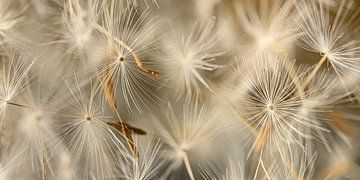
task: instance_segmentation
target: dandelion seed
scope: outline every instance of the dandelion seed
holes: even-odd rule
[[[110,1],[104,11],[104,16],[102,21],[103,25],[95,25],[96,30],[104,35],[107,42],[106,57],[97,65],[98,71],[96,75],[101,77],[102,81],[109,81],[110,77],[114,88],[115,96],[120,94],[123,100],[119,102],[124,102],[127,108],[131,113],[135,109],[141,113],[142,109],[140,105],[144,105],[147,107],[156,103],[159,99],[154,95],[150,89],[151,86],[156,86],[159,82],[153,77],[158,77],[159,73],[155,70],[151,69],[146,66],[150,63],[146,59],[147,54],[153,49],[152,46],[155,40],[153,35],[158,24],[152,19],[146,20],[149,10],[139,14],[133,6],[126,6],[126,3],[119,1]]]
[[[349,146],[351,146],[351,138],[359,134],[354,126],[358,118],[357,112],[359,107],[357,103],[351,95],[354,94],[354,90],[348,90],[342,88],[343,82],[337,77],[332,77],[328,70],[325,71],[319,72],[317,76],[309,83],[309,88],[314,88],[319,90],[310,95],[305,103],[307,107],[313,109],[317,109],[318,113],[312,114],[311,118],[317,119],[321,119],[321,124],[325,127],[331,131],[331,134],[323,134],[319,131],[318,133],[321,138],[321,141],[329,152],[333,152],[333,150],[331,142],[339,138],[345,143]]]
[[[22,103],[15,103],[19,105],[14,107],[12,113],[22,113],[17,123],[17,128],[14,135],[14,140],[13,151],[20,151],[19,153],[24,162],[31,164],[32,170],[40,178],[44,180],[49,176],[53,174],[53,169],[56,165],[55,164],[59,149],[64,149],[64,145],[59,136],[55,133],[54,125],[56,114],[55,109],[60,107],[60,105],[63,99],[55,92],[43,86],[39,87],[40,86],[35,87],[28,85],[26,88],[26,93],[22,96],[26,99],[24,104]],[[26,150],[21,153],[24,149]]]
[[[233,10],[234,24],[239,26],[239,37],[242,41],[240,42],[245,43],[242,47],[248,50],[247,55],[260,55],[267,52],[283,53],[291,47],[298,35],[293,24],[290,20],[291,14],[294,8],[295,2],[293,1],[280,0],[268,1],[244,1],[244,3],[233,3],[232,6]]]
[[[298,11],[296,16],[294,17],[294,21],[297,25],[298,29],[301,34],[301,40],[298,44],[303,48],[311,52],[321,53],[322,57],[304,85],[305,87],[309,82],[312,79],[323,63],[328,62],[337,75],[342,79],[348,72],[356,73],[360,73],[360,64],[358,59],[359,53],[359,43],[360,41],[355,38],[357,33],[356,22],[358,14],[358,10],[354,11],[346,7],[352,4],[346,0],[342,0],[338,6],[335,18],[332,22],[329,7],[325,6],[318,0],[316,1],[305,1],[297,6]]]
[[[86,58],[88,53],[91,49],[90,48],[94,42],[99,37],[95,36],[95,31],[94,24],[98,23],[99,15],[101,8],[101,4],[99,0],[81,1],[73,0],[69,0],[64,2],[64,10],[62,13],[62,19],[65,27],[64,31],[60,33],[61,40],[54,42],[61,43],[67,43],[68,47],[67,50],[67,54],[71,54],[75,52],[79,53],[82,58]]]
[[[308,133],[310,129],[317,130],[321,132],[328,132],[325,128],[321,127],[320,123],[313,119],[309,118],[309,113],[316,111],[305,106],[304,100],[311,92],[308,90],[302,98],[297,92],[297,87],[302,81],[294,81],[284,66],[285,61],[275,61],[279,56],[263,56],[262,59],[257,61],[253,66],[249,66],[248,71],[243,72],[239,72],[241,79],[238,85],[232,93],[232,104],[238,115],[246,122],[244,122],[254,135],[255,139],[250,152],[254,151],[261,154],[268,150],[275,149],[275,152],[281,154],[284,162],[289,161],[285,157],[287,151],[286,147],[288,143],[294,143],[301,149],[306,152],[306,149],[303,143],[305,139],[317,139],[312,133]],[[301,70],[293,70],[301,77],[303,77]]]
[[[214,117],[214,111],[208,110],[203,106],[198,106],[197,103],[192,104],[188,103],[185,103],[180,114],[174,112],[172,107],[169,103],[165,119],[154,121],[154,134],[159,138],[161,143],[164,144],[164,156],[167,157],[169,165],[167,169],[163,174],[162,177],[167,178],[171,175],[172,171],[177,169],[184,165],[191,180],[195,178],[194,170],[190,164],[193,164],[197,157],[206,156],[207,147],[211,146],[211,142],[216,139],[217,134],[220,130],[211,123]]]
[[[132,151],[134,156],[138,155],[137,154],[132,137],[132,135],[128,126],[126,126],[126,125],[121,118],[117,110],[117,101],[116,103],[114,88],[111,79],[111,75],[107,72],[106,76],[105,77],[105,81],[102,82],[102,86],[105,98],[106,99],[108,103],[115,112],[119,121],[119,123],[106,123],[111,126],[120,132],[125,138],[127,142],[129,147]]]
[[[206,23],[198,23],[194,25],[190,33],[186,34],[181,34],[175,31],[169,34],[169,38],[164,39],[162,48],[163,54],[159,62],[160,67],[162,67],[164,72],[163,77],[166,83],[174,88],[178,96],[184,95],[189,96],[202,92],[202,87],[204,87],[211,91],[212,90],[206,77],[205,73],[214,71],[221,66],[214,64],[217,57],[223,54],[215,47],[217,40],[217,35],[214,30],[214,21],[210,21]]]
[[[104,116],[104,107],[102,107],[102,102],[100,97],[94,86],[90,85],[90,91],[85,91],[85,89],[80,87],[78,80],[74,86],[69,85],[69,90],[72,96],[71,103],[68,108],[64,109],[63,114],[61,117],[62,121],[61,133],[69,149],[69,153],[74,160],[73,162],[74,166],[78,167],[82,177],[86,179],[98,178],[110,178],[114,177],[117,171],[116,166],[117,159],[116,155],[118,151],[125,148],[119,138],[119,136],[114,133],[106,123],[112,117]]]
[[[0,123],[2,126],[6,112],[9,105],[15,105],[9,102],[20,93],[24,90],[25,87],[28,82],[28,78],[31,77],[31,69],[36,59],[32,57],[25,53],[23,54],[15,54],[15,51],[14,54],[6,55],[1,58],[2,67],[1,71],[0,86],[0,113],[1,121]]]

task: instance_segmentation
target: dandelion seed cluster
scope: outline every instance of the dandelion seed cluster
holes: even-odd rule
[[[360,1],[354,0],[0,0],[0,180],[158,180],[235,180],[282,179],[287,180],[360,179],[360,65]]]

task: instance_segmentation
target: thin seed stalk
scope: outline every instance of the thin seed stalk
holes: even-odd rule
[[[40,151],[39,153],[41,158],[40,162],[41,166],[41,174],[42,180],[46,180],[46,176],[45,161],[45,151],[43,139],[41,135],[41,132],[39,128],[37,126],[38,131],[38,135],[40,139],[39,138],[40,144]]]
[[[124,123],[120,115],[117,110],[118,109],[114,109],[115,112],[120,123],[121,127],[121,133],[125,140],[126,140],[127,144],[130,149],[134,158],[135,157],[137,156],[137,150],[135,146],[134,140],[133,140],[131,135],[129,131],[128,133],[125,128]]]
[[[304,97],[304,87],[299,83],[297,82],[300,82],[300,79],[292,67],[292,64],[290,60],[289,59],[288,53],[284,50],[282,49],[277,52],[285,54],[284,55],[284,61],[285,59],[284,66],[285,70],[288,72],[290,77],[296,88],[297,92],[301,99],[305,98]]]
[[[187,170],[189,176],[191,180],[195,180],[195,178],[193,174],[191,166],[189,161],[188,156],[185,150],[181,150],[181,154],[183,158],[185,166]]]
[[[317,73],[322,65],[326,60],[328,55],[326,53],[320,60],[317,64],[313,70],[305,80],[303,84],[303,87],[306,88],[314,77],[315,77]]]
[[[285,60],[285,64],[284,62],[285,69],[289,74],[289,75],[292,80],[292,81],[296,87],[297,91],[297,92],[302,100],[304,97],[304,87],[300,84],[302,83],[297,83],[300,81],[298,75],[296,74],[291,66],[291,63],[289,62],[287,54],[286,53]]]
[[[6,103],[9,105],[11,105],[19,107],[28,108],[32,108],[32,107],[25,105],[21,104],[8,101]]]

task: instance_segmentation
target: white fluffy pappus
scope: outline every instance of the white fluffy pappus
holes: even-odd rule
[[[359,109],[358,100],[356,97],[356,89],[343,89],[344,81],[341,81],[339,76],[329,74],[330,70],[325,70],[318,73],[318,74],[309,84],[309,89],[317,89],[317,91],[313,93],[306,99],[305,104],[308,108],[317,109],[318,113],[311,114],[311,118],[316,119],[321,119],[320,123],[330,131],[332,132],[325,134],[318,132],[319,136],[321,139],[321,144],[323,144],[329,152],[333,152],[333,145],[334,144],[330,143],[336,139],[341,139],[341,143],[342,142],[350,147],[352,146],[351,140],[358,135],[358,132],[355,125],[359,119]]]
[[[5,180],[18,178],[18,180],[20,176],[22,180],[24,178],[23,176],[25,175],[19,175],[18,171],[17,171],[19,166],[21,166],[23,162],[20,162],[19,155],[20,157],[21,153],[13,153],[9,156],[2,156],[0,160],[0,180]],[[5,151],[2,151],[2,153],[5,153]]]
[[[202,92],[205,88],[210,91],[212,91],[209,80],[209,78],[206,78],[206,74],[211,73],[221,66],[216,64],[216,58],[223,54],[216,45],[218,39],[218,35],[215,30],[215,20],[210,20],[207,22],[198,22],[194,24],[186,34],[181,33],[174,29],[163,38],[161,42],[162,43],[161,50],[162,54],[158,60],[159,66],[163,74],[161,78],[164,80],[166,85],[172,87],[179,97],[184,95],[189,97]]]
[[[190,179],[195,179],[197,173],[200,168],[199,168],[197,163],[202,163],[211,161],[212,153],[216,152],[216,148],[214,148],[217,139],[220,139],[221,125],[217,125],[215,121],[216,119],[216,114],[215,110],[195,102],[192,103],[186,102],[183,104],[179,103],[171,104],[169,103],[165,113],[152,118],[153,119],[152,124],[154,136],[159,138],[162,145],[161,150],[164,151],[163,157],[167,161],[163,162],[168,165],[165,172],[160,176],[163,178],[176,178],[176,170],[181,170],[182,168],[186,168],[187,174]]]
[[[68,106],[61,110],[61,115],[59,120],[60,130],[60,134],[63,138],[65,143],[69,150],[69,152],[72,162],[72,166],[76,167],[76,174],[80,177],[87,179],[112,178],[116,177],[117,167],[116,169],[117,157],[117,151],[126,147],[120,140],[120,135],[110,129],[110,127],[105,123],[111,121],[111,116],[106,116],[103,100],[99,94],[97,85],[80,85],[78,80],[76,78],[74,84],[68,83],[68,90],[71,95]],[[90,91],[85,90],[89,88]]]
[[[275,0],[271,1],[255,0],[244,0],[246,1],[233,2],[232,9],[233,24],[238,28],[237,37],[242,40],[239,42],[239,46],[247,56],[260,55],[266,52],[284,53],[290,51],[298,35],[298,34],[294,25],[290,18],[294,9],[296,2],[291,0]]]
[[[0,124],[4,123],[3,121],[8,107],[12,104],[11,101],[12,100],[23,91],[29,81],[32,73],[32,67],[36,59],[28,54],[26,53],[18,53],[14,51],[9,51],[11,52],[5,54],[1,56],[1,61],[0,88],[0,116],[1,120]]]
[[[27,7],[18,8],[19,5],[16,6],[16,2],[11,0],[0,0],[0,44],[2,44],[13,41],[15,37],[12,35],[14,27],[20,23],[23,19],[24,12],[26,11]]]
[[[340,80],[350,72],[359,74],[360,70],[360,63],[359,59],[360,55],[360,41],[357,35],[359,28],[357,28],[359,18],[356,10],[351,9],[352,3],[347,0],[342,0],[337,3],[337,11],[334,18],[332,18],[332,13],[328,6],[324,5],[321,1],[317,0],[313,1],[306,0],[296,6],[298,10],[293,20],[296,25],[301,36],[300,37],[299,46],[306,50],[312,52],[320,53],[322,57],[318,62],[316,68],[318,68],[327,61],[335,72],[341,79]]]
[[[269,164],[265,164],[265,162],[262,162],[264,167],[263,170],[262,174],[259,173],[255,175],[255,178],[266,179],[278,179],[291,180],[295,179],[310,180],[314,178],[314,165],[317,155],[316,153],[311,155],[307,155],[306,153],[298,153],[303,155],[300,156],[302,157],[296,157],[299,159],[294,159],[294,157],[290,157],[289,160],[288,165],[284,165],[283,162],[278,162],[277,160],[266,162]],[[292,155],[299,155],[296,153]]]
[[[154,35],[158,25],[155,19],[147,17],[151,10],[145,10],[144,12],[140,12],[132,5],[122,1],[110,0],[104,7],[101,23],[95,26],[96,30],[103,35],[105,39],[102,58],[97,58],[99,59],[95,64],[97,70],[93,76],[100,78],[103,84],[111,84],[116,98],[126,107],[129,112],[142,112],[142,107],[150,108],[155,104],[157,104],[160,100],[151,88],[157,87],[159,83],[157,77],[161,75],[154,69],[147,67],[152,64],[148,57],[151,52],[154,48],[153,44],[157,39]]]
[[[58,135],[56,131],[55,121],[57,117],[57,111],[63,104],[64,99],[60,91],[50,86],[45,86],[51,83],[40,82],[35,79],[31,79],[34,80],[32,84],[26,84],[26,87],[16,100],[11,101],[12,108],[8,111],[14,114],[18,114],[18,115],[10,119],[16,126],[12,132],[13,139],[10,147],[10,151],[19,153],[19,160],[23,165],[17,171],[26,171],[26,169],[30,170],[36,178],[44,179],[55,174],[59,157],[61,154],[66,152],[61,139]]]
[[[210,180],[244,180],[246,179],[244,167],[242,164],[242,161],[230,161],[228,164],[228,166],[225,171],[225,173],[224,173],[220,171],[215,171],[212,169],[204,169],[202,173],[202,177],[205,179]]]
[[[75,53],[76,56],[77,52],[81,59],[86,61],[86,57],[88,56],[88,52],[97,39],[99,38],[95,33],[95,29],[94,25],[97,24],[100,19],[99,15],[102,9],[102,4],[97,0],[84,1],[80,0],[68,0],[64,2],[64,9],[62,12],[62,20],[64,28],[59,31],[60,40],[55,40],[56,43],[65,43],[68,47],[66,49],[66,53],[72,55]]]
[[[137,180],[150,180],[154,178],[154,177],[158,177],[161,173],[161,169],[164,161],[160,158],[163,153],[161,150],[161,144],[159,139],[156,140],[155,138],[151,136],[146,138],[142,139],[136,136],[134,139],[135,143],[134,143],[138,150],[138,156],[134,157],[132,152],[128,150],[121,154],[123,161],[120,161],[119,167],[121,171],[121,177],[126,179]]]
[[[247,127],[250,133],[255,137],[249,155],[254,152],[259,156],[258,167],[261,166],[265,170],[263,163],[263,158],[266,159],[270,152],[273,156],[278,155],[284,164],[288,164],[290,156],[294,153],[293,150],[308,151],[307,144],[307,140],[319,139],[312,131],[317,130],[323,133],[329,132],[326,128],[322,127],[318,119],[310,118],[309,113],[313,113],[317,111],[307,107],[303,101],[312,93],[311,90],[302,91],[301,81],[306,73],[303,69],[296,69],[293,63],[288,64],[284,58],[280,56],[264,56],[258,58],[257,63],[247,64],[245,60],[243,66],[247,67],[247,69],[236,70],[236,74],[239,80],[230,92],[229,100],[234,111],[239,119],[239,121]],[[290,145],[296,147],[288,148]],[[293,76],[294,72],[298,76]]]

